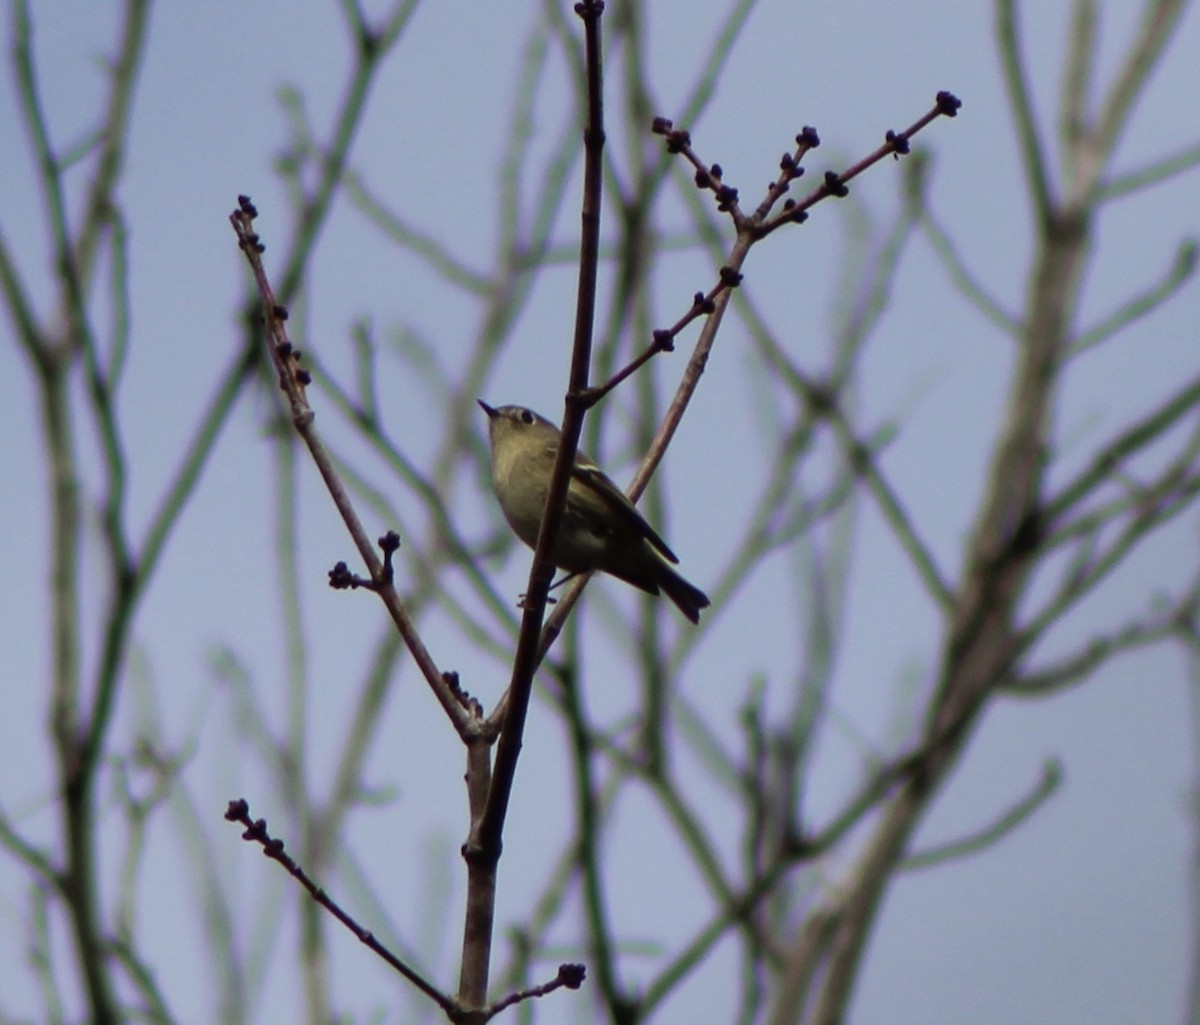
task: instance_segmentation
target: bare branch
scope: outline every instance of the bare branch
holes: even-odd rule
[[[1004,308],[998,299],[991,295],[970,269],[950,236],[927,206],[923,205],[919,222],[935,251],[941,259],[952,282],[962,295],[987,319],[1013,338],[1019,338],[1023,326],[1017,316]]]
[[[534,673],[540,660],[539,643],[548,592],[554,570],[551,553],[565,510],[567,493],[586,408],[579,400],[587,388],[591,357],[601,217],[602,159],[605,137],[600,27],[604,4],[599,0],[583,0],[574,8],[584,23],[588,115],[584,134],[585,154],[581,247],[572,358],[560,439],[534,554],[510,684],[504,699],[505,711],[485,808],[473,822],[464,850],[469,869],[468,889],[493,890],[502,834],[521,746]],[[481,1007],[486,999],[488,960],[471,964],[464,958],[459,997],[466,1006]],[[464,946],[490,928],[491,920],[467,917]]]
[[[475,730],[475,722],[454,695],[423,642],[403,605],[392,581],[384,578],[384,568],[323,443],[315,429],[315,415],[308,403],[306,389],[311,380],[309,373],[298,366],[298,356],[286,334],[286,310],[278,304],[261,261],[262,244],[253,229],[253,220],[257,212],[246,197],[240,197],[238,209],[229,216],[239,240],[239,244],[253,271],[263,304],[264,337],[281,385],[288,397],[294,425],[304,441],[357,548],[385,605],[427,682],[460,735],[466,739]]]
[[[1044,765],[1042,775],[1033,788],[993,822],[972,835],[923,851],[907,855],[897,863],[897,870],[908,871],[927,868],[979,852],[1001,841],[1033,815],[1057,790],[1061,784],[1063,770],[1060,762],[1052,759]]]
[[[1045,156],[1045,148],[1039,137],[1024,56],[1021,46],[1017,7],[1019,0],[995,0],[996,27],[1004,79],[1010,106],[1016,119],[1020,154],[1038,222],[1044,223],[1048,220],[1054,203]]]
[[[1115,655],[1149,645],[1173,635],[1177,632],[1179,619],[1182,615],[1195,613],[1197,597],[1194,593],[1171,609],[1153,612],[1118,629],[1092,639],[1080,650],[1041,668],[1021,672],[1004,686],[1005,691],[1018,696],[1040,696],[1064,689],[1087,679],[1097,669]]]
[[[1135,422],[1098,450],[1086,468],[1044,503],[1043,516],[1048,538],[1052,540],[1059,529],[1069,529],[1063,522],[1068,514],[1099,488],[1111,482],[1114,471],[1133,456],[1160,438],[1200,405],[1200,375],[1187,382],[1173,395]]]
[[[1139,94],[1159,62],[1163,51],[1173,36],[1178,21],[1186,4],[1186,0],[1144,0],[1143,16],[1138,36],[1128,51],[1125,62],[1112,85],[1097,120],[1096,147],[1102,162],[1106,163],[1114,150]]]
[[[1145,166],[1117,176],[1100,185],[1096,199],[1103,201],[1118,199],[1187,172],[1200,165],[1200,142],[1183,149],[1171,156],[1157,160]]]
[[[1076,160],[1081,144],[1085,143],[1091,133],[1088,106],[1096,60],[1097,16],[1095,0],[1075,0],[1068,39],[1068,55],[1064,70],[1060,115],[1060,137],[1065,179],[1074,181],[1080,172]]]
[[[243,840],[260,844],[265,856],[278,863],[307,890],[312,899],[328,911],[362,943],[438,1005],[453,1020],[458,1008],[454,1000],[440,991],[415,970],[378,942],[370,931],[363,927],[319,886],[307,874],[286,852],[283,841],[271,837],[264,819],[250,819],[249,805],[243,799],[230,802],[224,817],[229,821],[238,823],[246,827]]]
[[[1173,261],[1159,282],[1138,295],[1128,300],[1096,325],[1079,336],[1070,347],[1069,354],[1076,355],[1103,343],[1137,320],[1153,311],[1173,297],[1195,273],[1198,248],[1196,241],[1190,239],[1180,243]]]

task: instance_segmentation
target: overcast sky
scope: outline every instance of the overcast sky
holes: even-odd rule
[[[1194,722],[1183,656],[1169,647],[1117,659],[1084,686],[1047,701],[997,703],[919,834],[918,848],[982,827],[1035,783],[1047,758],[1062,760],[1066,780],[1052,801],[1004,843],[961,862],[903,876],[891,890],[870,946],[850,1019],[860,1023],[1179,1022],[1184,1009],[1192,955]],[[240,192],[255,198],[269,257],[286,245],[287,207],[272,164],[286,136],[279,87],[299,87],[313,122],[324,129],[342,93],[348,53],[336,5],[212,1],[160,5],[138,91],[123,197],[130,235],[133,340],[123,422],[132,440],[131,518],[144,525],[223,365],[240,341],[235,311],[248,277],[226,218]],[[760,0],[708,112],[690,129],[703,156],[755,197],[802,124],[816,125],[824,141],[811,170],[843,166],[928,109],[940,88],[963,98],[961,117],[936,123],[920,139],[934,154],[935,204],[974,270],[1014,313],[1020,310],[1031,247],[1027,206],[986,3]],[[135,663],[154,681],[168,738],[177,744],[206,715],[189,781],[217,842],[221,867],[252,892],[286,892],[280,874],[218,823],[226,799],[244,794],[257,812],[254,769],[229,762],[208,655],[217,643],[236,651],[265,694],[283,677],[268,454],[260,400],[239,405],[138,618]],[[351,162],[386,199],[472,265],[486,271],[498,225],[495,174],[526,41],[541,4],[427,0],[376,86]],[[942,565],[957,570],[1011,368],[1011,343],[957,296],[926,243],[910,251],[863,377],[862,423],[906,418],[886,464]],[[0,322],[1,435],[0,556],[7,579],[0,633],[8,714],[0,718],[0,806],[35,838],[55,835],[44,691],[48,663],[45,470],[31,382],[6,320]],[[369,777],[400,800],[354,818],[348,839],[407,936],[441,850],[451,890],[448,936],[428,957],[446,986],[455,977],[463,819],[460,746],[426,691],[410,676],[393,700]],[[321,238],[306,291],[301,345],[336,370],[350,367],[349,328],[365,315],[382,331],[401,325],[427,338],[450,367],[479,327],[477,309],[374,233],[342,202]],[[901,730],[905,680],[925,680],[938,655],[938,620],[886,530],[865,511],[834,698],[848,731],[886,749]],[[671,541],[689,578],[710,587],[740,520],[736,494],[757,471],[750,364],[734,336],[722,339],[671,458]],[[1066,465],[1195,371],[1200,294],[1194,286],[1081,366],[1064,395],[1057,432]],[[324,572],[351,549],[308,465],[301,470],[302,602],[316,637],[311,653],[313,773],[329,762],[347,711],[338,686],[360,675],[381,618],[366,596],[330,593]],[[761,574],[736,608],[722,610],[686,678],[687,692],[731,732],[750,675],[761,672],[781,707],[796,669],[795,600],[780,571]],[[1200,225],[1200,181],[1194,173],[1110,208],[1099,227],[1097,260],[1084,292],[1083,321],[1090,324],[1157,278]],[[823,205],[802,229],[773,236],[745,268],[756,302],[819,361],[828,348],[850,206]],[[59,141],[87,128],[115,27],[110,4],[36,2],[32,5],[47,115]],[[567,791],[561,739],[551,715],[533,712],[501,874],[501,923],[517,918],[546,872],[542,816]],[[179,844],[165,819],[152,838],[151,872],[164,879],[140,926],[164,952],[154,967],[181,1020],[204,1021],[214,1013],[196,907],[177,892]],[[557,418],[569,354],[571,273],[546,278],[484,399],[530,405]],[[1193,4],[1120,149],[1120,167],[1137,167],[1200,140],[1200,18]],[[39,300],[53,294],[41,209],[9,73],[0,89],[0,227]],[[1187,578],[1199,555],[1194,513],[1144,551],[1056,642],[1065,651]],[[726,8],[709,0],[655,0],[650,16],[656,113],[673,116]],[[658,939],[690,916],[687,893],[650,874],[658,834],[651,823],[610,852],[629,866],[611,896],[624,935]],[[25,875],[0,856],[0,1010],[28,1019],[41,1007],[24,960]],[[333,941],[339,1008],[361,1020],[377,1009],[400,1021],[395,983],[351,939]],[[1063,58],[1066,3],[1029,3],[1024,33],[1040,115],[1053,119]],[[664,1008],[660,1021],[723,1021],[734,961],[717,957]],[[828,814],[859,778],[853,742],[832,743],[813,780],[812,813]],[[505,674],[436,630],[429,641],[488,706],[500,695]],[[411,381],[382,379],[380,395],[418,454],[433,447],[420,437],[423,399]],[[854,188],[853,207],[881,223],[895,210],[899,171],[888,161]],[[1103,3],[1100,82],[1107,83],[1141,5]],[[662,279],[664,317],[706,282],[703,258],[681,258]],[[539,104],[535,151],[556,141],[567,91],[559,76]],[[286,965],[275,965],[259,1020],[282,1019],[296,1007]],[[592,1020],[587,997],[560,995],[538,1020]],[[463,494],[455,513],[475,532],[492,514],[487,494]],[[517,594],[529,568],[523,554],[503,566],[503,588]],[[556,238],[568,244],[578,216],[570,203]],[[138,714],[129,699],[118,734],[127,739]],[[687,355],[655,370],[673,383]]]

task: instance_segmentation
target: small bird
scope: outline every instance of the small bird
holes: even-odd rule
[[[576,453],[562,520],[552,554],[556,566],[569,573],[604,571],[652,595],[664,592],[691,622],[698,623],[700,610],[710,605],[709,597],[677,573],[668,563],[679,563],[676,556],[625,495],[582,451]],[[477,400],[488,417],[493,486],[505,518],[517,536],[530,547],[535,548],[561,434],[556,426],[528,408],[508,404],[497,409]]]

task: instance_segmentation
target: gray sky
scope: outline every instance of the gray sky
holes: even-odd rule
[[[1046,758],[1062,760],[1066,782],[1047,807],[1000,845],[964,861],[903,876],[888,895],[850,1016],[858,1023],[1179,1021],[1189,979],[1192,828],[1186,804],[1194,776],[1193,716],[1181,654],[1164,648],[1117,659],[1088,684],[1045,702],[999,701],[919,834],[920,847],[984,826],[1035,782]],[[283,247],[287,210],[271,165],[285,136],[277,89],[295,83],[322,131],[338,101],[347,60],[334,5],[212,2],[164,5],[154,14],[122,195],[129,219],[134,329],[123,422],[132,440],[131,510],[144,524],[222,365],[238,342],[234,311],[248,277],[226,219],[240,191],[256,200],[269,256]],[[1012,312],[1020,311],[1029,248],[1027,203],[992,41],[990,5],[949,1],[819,4],[761,0],[707,114],[691,127],[699,152],[755,197],[802,124],[815,124],[825,143],[808,163],[811,173],[845,165],[927,110],[939,88],[963,98],[962,115],[921,135],[934,156],[935,205],[974,271]],[[227,759],[227,697],[215,691],[205,657],[218,642],[238,652],[282,723],[280,606],[270,563],[274,502],[259,402],[239,405],[138,619],[135,663],[152,676],[170,743],[203,722],[188,782],[215,835],[218,865],[252,894],[295,899],[279,873],[217,823],[225,801],[263,792],[249,761]],[[422,4],[407,39],[378,82],[351,162],[380,193],[473,266],[486,268],[497,228],[495,175],[525,41],[540,6],[444,1]],[[911,248],[886,317],[868,351],[859,422],[906,421],[885,463],[944,568],[957,569],[1011,367],[1011,343],[956,295],[926,243]],[[0,805],[35,837],[55,831],[42,686],[47,672],[44,466],[30,384],[6,320],[0,330],[3,437],[0,555],[9,584],[0,638],[12,698],[0,723]],[[465,823],[459,742],[407,667],[369,771],[374,785],[397,787],[398,802],[355,815],[347,837],[398,927],[413,939],[440,850],[451,889],[446,938],[429,957],[446,986],[454,976],[463,883],[457,852]],[[925,682],[937,656],[938,619],[876,513],[864,503],[834,697],[847,732],[826,742],[812,783],[811,814],[826,816],[861,776],[857,735],[884,750],[909,733],[902,688]],[[419,332],[451,367],[478,326],[477,309],[383,241],[343,202],[318,246],[296,339],[334,369],[349,369],[348,330],[358,317]],[[744,514],[735,496],[760,474],[746,341],[730,330],[722,339],[668,464],[671,542],[691,580],[708,587]],[[1200,303],[1195,286],[1077,367],[1059,411],[1060,481],[1095,444],[1193,370]],[[352,549],[307,463],[301,468],[302,604],[314,637],[311,654],[313,778],[330,766],[348,710],[338,691],[359,678],[381,618],[368,596],[330,593],[324,572]],[[760,575],[720,616],[686,673],[685,690],[729,733],[751,674],[765,674],[768,706],[783,707],[799,661],[796,595],[784,563]],[[821,205],[803,229],[778,233],[752,254],[746,277],[755,301],[818,366],[826,349],[851,206]],[[1090,324],[1159,277],[1200,220],[1196,173],[1107,210],[1081,318]],[[567,809],[568,782],[557,721],[534,708],[502,865],[500,923],[518,916],[545,876],[546,807]],[[35,30],[49,119],[60,141],[85,128],[114,26],[107,4],[35,4]],[[609,854],[622,869],[610,897],[623,935],[671,943],[701,919],[688,880],[646,873],[671,848],[647,807],[635,807]],[[573,272],[545,276],[484,399],[528,404],[557,418],[569,352]],[[214,1006],[198,945],[200,910],[178,891],[179,841],[165,818],[151,836],[150,879],[163,879],[139,926],[169,953],[154,965],[183,1020],[205,1020]],[[1200,17],[1192,6],[1121,147],[1120,167],[1136,167],[1200,140]],[[1065,652],[1185,578],[1197,560],[1193,514],[1151,543],[1034,658]],[[37,296],[48,299],[50,265],[9,75],[0,91],[0,138],[5,139],[0,224]],[[656,112],[674,115],[726,5],[656,0],[651,13]],[[0,858],[0,1008],[21,1017],[39,1008],[23,959],[24,876]],[[397,1021],[396,984],[350,939],[332,942],[340,1008],[360,1019],[378,1008]],[[1026,42],[1040,114],[1054,117],[1067,4],[1026,4]],[[723,952],[681,989],[659,1021],[723,1021],[736,960]],[[505,672],[435,620],[430,645],[489,706],[503,689]],[[710,276],[700,255],[683,252],[662,268],[658,311],[671,320]],[[394,426],[421,450],[423,397],[410,381],[383,378],[379,389]],[[1103,4],[1101,83],[1129,41],[1136,3]],[[853,189],[878,222],[894,212],[899,173],[888,161]],[[285,942],[258,1008],[274,1020],[295,1009]],[[597,648],[589,705],[615,717],[629,699]],[[546,88],[534,148],[557,138],[566,89]],[[558,996],[538,1020],[591,1020],[587,996]],[[481,529],[491,495],[462,493],[455,508],[465,530]],[[523,554],[502,568],[503,586],[516,595],[529,568]],[[690,345],[655,370],[672,387]],[[569,243],[578,213],[569,202],[556,238]],[[117,734],[127,738],[137,715],[128,699]],[[683,226],[682,206],[671,199],[663,222]],[[820,865],[834,887],[843,864]]]

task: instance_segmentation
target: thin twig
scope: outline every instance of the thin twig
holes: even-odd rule
[[[526,1000],[542,997],[560,988],[579,989],[586,976],[585,966],[578,963],[564,963],[559,966],[558,973],[554,979],[547,983],[521,991],[515,992],[499,1001],[488,1008],[486,1017],[490,1019],[509,1007]]]
[[[229,821],[238,823],[246,827],[243,839],[261,845],[265,856],[278,863],[307,890],[312,898],[329,912],[362,943],[424,993],[452,1018],[459,1009],[455,1001],[440,991],[420,974],[381,944],[370,931],[361,925],[320,887],[307,874],[286,852],[283,841],[270,836],[265,819],[251,820],[248,802],[239,799],[230,802],[224,817]]]
[[[1172,298],[1194,275],[1197,264],[1198,247],[1195,240],[1189,239],[1180,244],[1173,261],[1159,282],[1124,303],[1094,326],[1080,335],[1069,348],[1069,355],[1077,355],[1101,344],[1135,321],[1145,316]]]
[[[315,428],[315,415],[308,403],[306,389],[311,380],[308,372],[300,369],[298,356],[286,334],[286,310],[278,304],[261,260],[262,244],[252,226],[257,212],[247,197],[239,197],[239,208],[230,215],[230,221],[256,280],[263,306],[264,337],[281,386],[288,397],[294,426],[304,441],[357,548],[384,603],[422,674],[460,735],[466,738],[474,732],[475,720],[455,697],[422,640],[402,603],[393,582],[384,579],[384,568],[372,542],[357,515],[344,485]]]
[[[1041,777],[1031,789],[993,822],[969,836],[906,856],[898,861],[896,867],[899,872],[927,868],[979,852],[999,842],[1031,817],[1060,788],[1063,772],[1061,762],[1052,759],[1044,765]]]
[[[1044,224],[1048,219],[1054,204],[1045,156],[1045,149],[1038,132],[1017,21],[1017,0],[996,0],[995,7],[996,27],[1002,67],[1010,107],[1016,119],[1020,153],[1034,208],[1034,214],[1040,224]]]

